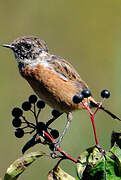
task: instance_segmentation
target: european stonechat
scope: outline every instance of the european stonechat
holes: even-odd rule
[[[10,44],[4,44],[1,46],[12,49],[13,52],[18,63],[18,65],[19,71],[22,77],[26,79],[37,95],[42,99],[50,106],[54,109],[59,110],[60,114],[65,113],[67,114],[67,124],[61,137],[59,141],[59,143],[60,143],[70,123],[72,116],[71,112],[75,110],[79,110],[84,109],[84,106],[95,107],[99,106],[98,105],[98,104],[91,95],[89,98],[84,98],[82,102],[78,104],[75,104],[72,100],[73,96],[77,94],[80,94],[84,89],[88,89],[88,85],[82,80],[80,76],[70,63],[62,58],[52,54],[49,52],[46,44],[45,41],[39,39],[39,38],[31,36],[26,36],[18,38]],[[120,120],[120,119],[113,114],[107,110],[105,110],[101,105],[100,108],[106,112],[114,118]]]

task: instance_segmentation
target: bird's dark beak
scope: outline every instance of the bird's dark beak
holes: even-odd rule
[[[15,48],[14,45],[8,44],[4,44],[0,45],[0,46],[12,49],[13,50]]]

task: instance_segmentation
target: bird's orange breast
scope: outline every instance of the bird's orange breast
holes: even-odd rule
[[[31,86],[38,96],[42,99],[49,105],[53,108],[63,112],[68,112],[76,109],[80,109],[82,107],[81,104],[74,104],[72,101],[73,96],[79,93],[73,81],[70,80],[66,81],[59,76],[56,72],[51,69],[50,69],[46,67],[42,65],[44,64],[37,64],[34,68],[30,68],[30,66],[28,65],[22,70],[20,70],[21,75],[28,81]]]

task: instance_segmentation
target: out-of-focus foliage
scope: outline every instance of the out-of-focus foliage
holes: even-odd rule
[[[18,178],[27,168],[27,167],[33,163],[34,161],[43,156],[48,156],[43,152],[39,151],[37,152],[33,152],[23,156],[12,163],[8,169],[7,170],[4,177],[4,180],[14,180]]]
[[[48,180],[62,179],[63,180],[77,180],[75,179],[86,180],[88,179],[93,180],[99,180],[97,179],[104,180],[109,180],[113,179],[114,180],[120,180],[121,178],[121,150],[116,144],[107,152],[106,152],[102,149],[99,147],[92,147],[87,149],[83,152],[80,155],[78,159],[77,168],[77,176],[79,177],[74,178],[64,171],[58,166],[59,162],[58,163],[48,174]],[[4,180],[16,180],[27,168],[30,165],[36,160],[40,157],[44,156],[49,157],[46,153],[39,151],[38,152],[34,152],[27,154],[13,162],[7,170],[5,175]],[[39,176],[41,177],[44,175],[42,174]],[[38,176],[37,174],[36,179]]]

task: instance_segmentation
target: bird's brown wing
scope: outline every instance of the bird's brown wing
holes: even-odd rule
[[[70,63],[67,61],[66,61],[60,57],[56,56],[52,56],[50,61],[49,62],[49,63],[54,70],[55,71],[59,74],[58,75],[66,81],[70,80],[74,82],[75,84],[79,85],[81,89],[88,88],[87,84],[82,80],[80,76]]]
[[[23,77],[27,80],[33,89],[41,99],[42,99],[53,108],[63,112],[67,112],[72,111],[76,109],[81,109],[83,105],[77,104],[79,105],[74,104],[72,100],[73,96],[82,92],[83,89],[88,87],[85,82],[81,79],[79,75],[76,71],[71,65],[71,64],[64,60],[59,57],[52,57],[50,56],[41,62],[37,64],[34,68],[32,68],[28,65],[22,70],[20,72]],[[87,101],[86,99],[83,101]]]

